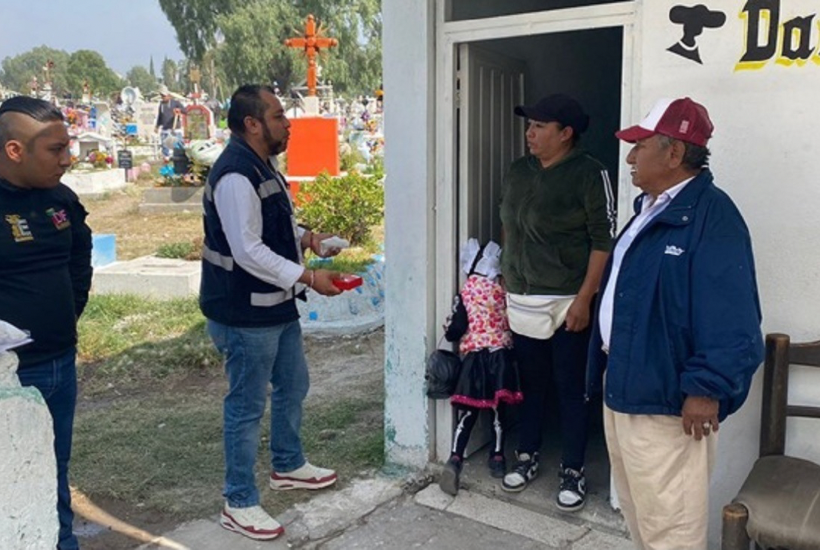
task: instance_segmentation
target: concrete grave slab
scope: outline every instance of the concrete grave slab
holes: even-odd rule
[[[128,185],[126,179],[124,169],[112,168],[105,170],[87,171],[87,172],[75,170],[64,174],[60,181],[70,188],[80,197],[94,199],[103,197],[108,193],[123,189]]]
[[[186,297],[198,294],[201,276],[201,262],[159,258],[152,256],[146,256],[129,261],[113,263],[95,270],[93,279],[92,292],[99,294],[131,294],[160,299],[169,299]]]
[[[156,187],[147,189],[143,197],[143,200],[139,207],[140,213],[196,213],[200,214],[203,212],[202,205],[204,187]]]

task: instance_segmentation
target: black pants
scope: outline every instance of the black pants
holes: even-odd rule
[[[585,398],[585,373],[590,332],[589,327],[581,332],[567,332],[563,324],[550,339],[540,340],[513,333],[514,352],[517,360],[524,400],[520,408],[520,431],[518,452],[530,454],[539,451],[541,446],[548,388],[551,383],[555,386],[559,408],[562,443],[562,466],[579,470],[584,464],[588,433],[588,408]]]
[[[492,409],[481,409],[460,405],[454,408],[457,415],[457,424],[454,431],[453,438],[453,443],[451,454],[463,458],[468,441],[479,415],[482,410],[488,410],[492,416],[493,421],[491,427],[493,444],[490,450],[490,456],[503,455],[504,445],[503,419],[502,417],[503,405]]]

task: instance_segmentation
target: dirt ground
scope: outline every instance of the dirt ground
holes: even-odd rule
[[[155,253],[160,245],[181,242],[194,242],[199,245],[203,238],[202,218],[201,214],[154,214],[148,215],[139,213],[139,205],[145,190],[153,184],[147,180],[142,180],[122,191],[114,192],[102,199],[82,201],[89,214],[87,223],[96,234],[112,233],[116,235],[117,260],[128,260]]]
[[[383,382],[384,332],[380,330],[368,334],[337,338],[305,338],[305,349],[311,374],[311,387],[306,406],[345,397],[373,398],[374,394],[381,395]],[[80,537],[81,547],[85,550],[126,550],[136,548],[151,538],[172,530],[180,521],[149,509],[123,495],[122,499],[104,498],[89,498],[77,492],[74,497],[77,510],[75,530]],[[197,392],[212,396],[215,402],[221,401],[226,385],[223,377],[204,377],[194,375],[162,390],[171,394],[182,391]],[[373,411],[361,429],[382,431],[382,419],[379,411]],[[84,408],[105,406],[104,402],[90,403],[81,401],[79,412]],[[156,393],[157,387],[135,389],[135,395],[142,391]],[[221,487],[214,487],[214,493],[220,492]],[[340,485],[344,485],[346,480],[340,480]],[[80,380],[80,395],[83,389]],[[213,516],[219,512],[215,508]]]
[[[359,419],[353,429],[374,432],[383,430],[383,384],[384,332],[380,330],[371,333],[347,337],[329,338],[305,337],[305,349],[311,374],[311,389],[307,399],[306,409],[345,399],[379,400],[379,407],[366,409],[365,419]],[[119,259],[127,259],[155,252],[160,243],[201,239],[201,217],[197,215],[140,215],[138,207],[145,184],[95,201],[83,201],[89,213],[89,224],[96,233],[116,233]],[[173,529],[182,520],[149,508],[126,493],[115,498],[85,495],[79,486],[73,500],[77,513],[75,528],[83,550],[124,550],[136,548],[151,539]],[[142,387],[131,388],[126,396],[112,390],[111,395],[96,394],[92,397],[83,397],[83,384],[89,382],[94,369],[86,369],[79,383],[78,418],[86,411],[98,411],[123,400],[139,401],[143,399],[195,394],[219,405],[226,389],[226,382],[220,368],[206,375],[193,374],[166,386],[147,379]],[[291,503],[293,495],[270,495],[271,491],[264,491],[263,504],[275,515]],[[221,486],[214,486],[212,497],[218,498]],[[340,487],[347,482],[340,476]],[[213,510],[212,517],[218,513],[217,505]],[[309,496],[295,496],[304,500]]]

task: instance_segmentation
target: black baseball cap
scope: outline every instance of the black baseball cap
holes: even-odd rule
[[[515,107],[514,111],[516,115],[540,122],[557,122],[563,125],[572,127],[576,134],[582,134],[589,126],[589,117],[578,102],[574,99],[564,94],[553,94],[543,98],[531,106],[522,105]]]

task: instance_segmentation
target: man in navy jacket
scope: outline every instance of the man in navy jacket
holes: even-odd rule
[[[713,125],[704,107],[688,98],[659,101],[640,124],[617,132],[617,138],[635,144],[627,157],[634,185],[645,191],[635,202],[635,214],[619,236],[601,282],[603,291],[591,341],[588,378],[589,394],[604,392],[605,431],[614,481],[630,534],[638,549],[702,550],[706,548],[709,477],[713,467],[719,423],[744,403],[754,374],[763,357],[760,308],[750,236],[743,218],[729,197],[714,185],[711,172],[706,168]]]

